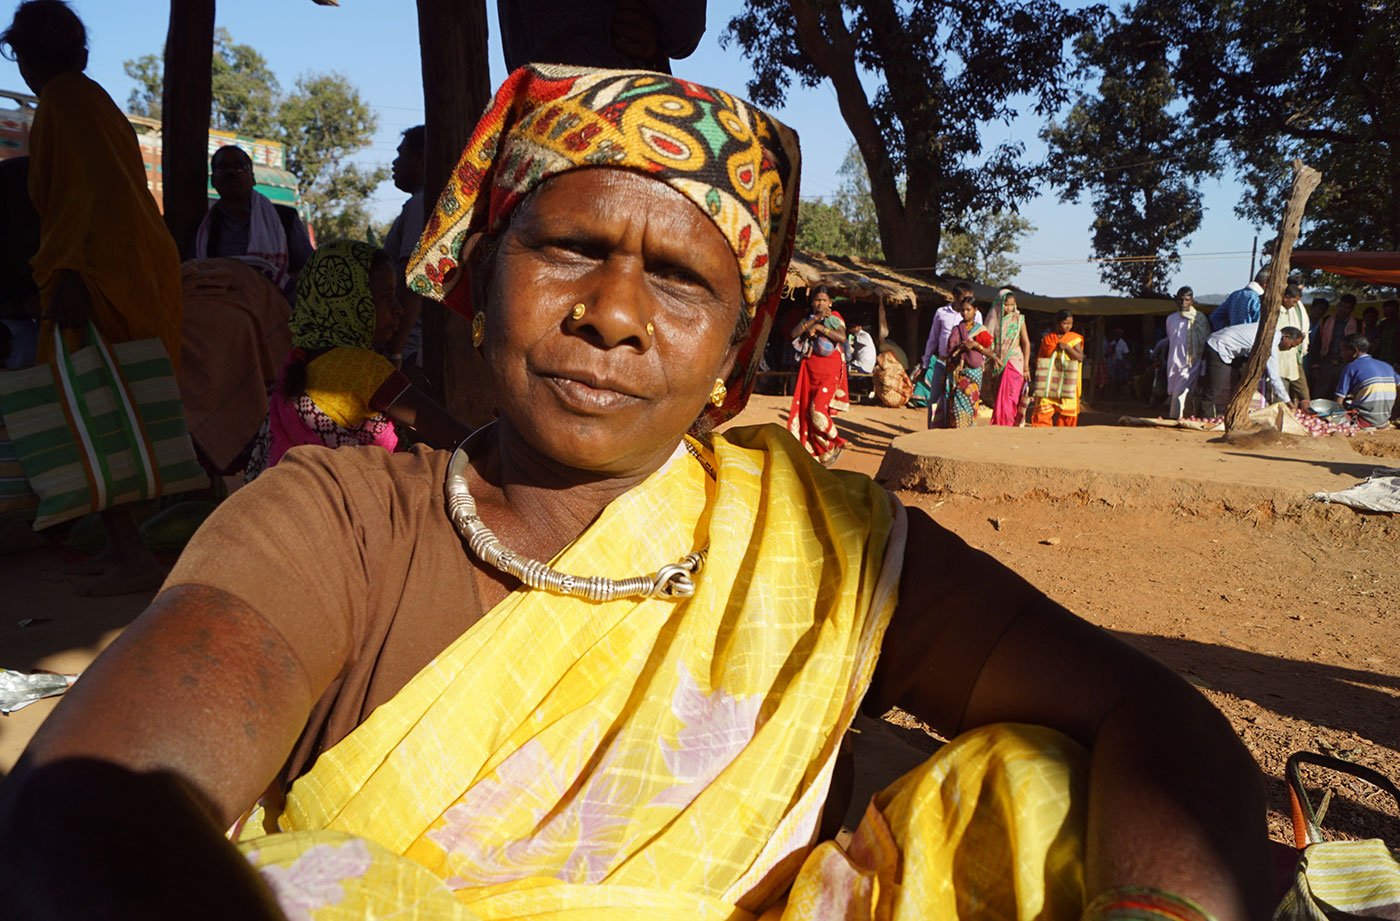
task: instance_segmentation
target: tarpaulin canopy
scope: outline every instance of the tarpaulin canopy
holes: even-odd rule
[[[1056,314],[1060,309],[1068,309],[1077,316],[1124,316],[1167,315],[1176,309],[1174,300],[1163,298],[1140,298],[1109,296],[1085,296],[1051,297],[1015,291],[1017,306],[1022,310]],[[979,304],[990,304],[995,298],[999,289],[983,285],[973,284],[974,293]]]
[[[1304,251],[1294,250],[1291,255],[1290,262],[1292,266],[1311,268],[1363,281],[1370,284],[1400,287],[1400,252],[1356,252]]]

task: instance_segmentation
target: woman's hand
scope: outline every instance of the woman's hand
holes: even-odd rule
[[[71,270],[58,270],[57,281],[44,318],[51,320],[59,327],[65,329],[79,328],[85,326],[91,314],[91,297],[81,277]]]

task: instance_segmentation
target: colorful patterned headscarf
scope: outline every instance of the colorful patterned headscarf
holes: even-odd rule
[[[304,350],[340,347],[372,349],[377,315],[369,284],[370,271],[377,249],[367,243],[338,239],[318,247],[301,272],[297,285],[297,302],[290,322],[293,346]]]
[[[783,287],[795,232],[800,158],[796,133],[745,102],[722,91],[654,72],[601,70],[551,65],[532,65],[512,72],[481,119],[428,222],[408,269],[408,287],[469,317],[474,310],[458,264],[462,248],[470,234],[498,232],[527,193],[546,179],[576,168],[611,167],[639,171],[680,191],[708,216],[728,240],[738,265],[748,325],[722,407],[708,409],[696,428],[708,428],[737,414],[746,403]]]

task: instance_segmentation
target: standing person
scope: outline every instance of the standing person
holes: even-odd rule
[[[1370,342],[1364,335],[1357,333],[1346,337],[1342,346],[1347,365],[1337,385],[1335,397],[1336,402],[1343,405],[1360,426],[1379,427],[1388,424],[1394,412],[1400,376],[1391,364],[1369,356]]]
[[[1377,327],[1380,321],[1380,315],[1378,310],[1373,306],[1369,306],[1363,311],[1362,316],[1361,327],[1358,333],[1369,338],[1373,338]]]
[[[1166,324],[1168,347],[1166,366],[1166,377],[1168,400],[1168,418],[1179,419],[1183,417],[1192,398],[1192,392],[1202,371],[1204,351],[1211,332],[1208,318],[1196,308],[1193,290],[1189,287],[1181,287],[1176,294],[1177,311],[1167,317]]]
[[[812,313],[792,331],[793,341],[807,343],[809,348],[800,365],[789,410],[788,430],[814,458],[828,467],[839,457],[847,443],[839,433],[833,417],[849,409],[849,402],[846,364],[840,344],[844,342],[846,333],[843,318],[831,309],[832,300],[825,286],[817,286],[811,298]]]
[[[1339,299],[1333,314],[1324,318],[1319,324],[1317,340],[1318,344],[1316,370],[1312,391],[1321,394],[1333,393],[1344,368],[1343,346],[1346,336],[1360,332],[1359,320],[1353,316],[1357,301],[1354,295],[1344,294]]]
[[[962,322],[962,306],[975,301],[972,286],[965,282],[957,282],[952,289],[952,303],[940,306],[935,312],[921,362],[914,376],[916,383],[916,397],[921,384],[929,392],[927,428],[943,427],[946,410],[948,340],[953,328]],[[974,317],[978,325],[982,323],[981,311],[974,308]]]
[[[228,257],[247,262],[260,270],[292,301],[295,293],[297,276],[310,257],[313,248],[305,226],[290,208],[277,208],[270,200],[255,189],[254,165],[248,153],[236,145],[226,145],[216,150],[211,158],[211,183],[220,197],[209,209],[197,230],[193,248],[194,258]]]
[[[181,306],[179,255],[148,190],[143,162],[130,123],[102,88],[84,74],[88,59],[87,33],[79,17],[62,0],[29,0],[18,7],[11,25],[0,37],[0,46],[7,47],[40,103],[30,133],[29,195],[40,221],[39,249],[30,262],[42,309],[38,361],[54,357],[54,327],[79,335],[89,321],[110,344],[159,337],[176,371],[179,367]],[[116,507],[101,512],[108,539],[103,553],[79,569],[96,577],[79,589],[85,595],[107,595],[143,591],[159,586],[164,574],[144,542],[128,507]]]
[[[1217,331],[1227,326],[1259,322],[1261,314],[1261,298],[1271,269],[1266,266],[1258,271],[1252,281],[1243,288],[1233,292],[1210,314],[1210,322],[1213,331]]]
[[[1024,425],[1027,398],[1026,361],[1031,349],[1024,316],[1019,310],[1014,292],[1007,291],[999,295],[999,304],[994,306],[989,330],[994,340],[994,364],[1000,371],[994,408],[990,424],[1005,426]]]
[[[315,252],[298,282],[297,303],[290,322],[293,349],[279,377],[270,400],[267,420],[256,440],[244,476],[249,483],[277,464],[291,448],[306,445],[331,447],[376,446],[392,452],[398,444],[394,421],[414,428],[427,443],[441,447],[457,444],[469,433],[377,351],[397,328],[400,310],[395,297],[397,267],[389,253],[362,242],[341,240],[328,243]]]
[[[1034,413],[1031,423],[1033,427],[1076,427],[1080,408],[1079,400],[1082,387],[1082,364],[1084,360],[1084,338],[1073,330],[1074,320],[1072,312],[1067,309],[1062,309],[1056,313],[1055,323],[1042,338],[1037,355],[1034,393],[1036,398]]]
[[[1123,397],[1129,378],[1129,361],[1130,348],[1124,338],[1124,330],[1120,327],[1114,327],[1102,346],[1101,354],[1111,392],[1116,396]]]
[[[876,346],[873,338],[863,325],[856,324],[849,327],[850,368],[858,373],[867,374],[873,373],[876,359]]]
[[[1258,323],[1230,325],[1212,334],[1208,340],[1205,351],[1204,370],[1206,381],[1203,391],[1201,413],[1205,418],[1216,418],[1222,414],[1225,407],[1232,370],[1236,373],[1243,373],[1251,353],[1258,330]],[[1270,355],[1267,360],[1265,376],[1272,391],[1269,403],[1290,402],[1289,388],[1280,376],[1278,358],[1280,352],[1295,348],[1304,338],[1303,332],[1295,327],[1280,327],[1276,332]]]
[[[1376,358],[1394,365],[1400,358],[1400,300],[1390,299],[1382,304],[1382,318],[1377,328],[1375,339],[1372,346]]]
[[[1303,332],[1303,339],[1295,348],[1280,352],[1278,358],[1279,373],[1288,388],[1290,402],[1305,403],[1311,398],[1305,368],[1305,362],[1309,344],[1307,332],[1309,325],[1306,311],[1301,302],[1302,292],[1299,286],[1290,283],[1284,290],[1278,323],[1279,327],[1293,327]]]
[[[392,180],[396,188],[409,195],[384,240],[384,248],[397,263],[396,281],[397,299],[403,311],[397,327],[386,346],[388,358],[398,366],[422,367],[422,297],[407,287],[405,271],[425,226],[424,184],[425,180],[425,125],[416,125],[404,130],[391,169]]]
[[[993,339],[991,334],[976,318],[977,311],[973,303],[969,300],[962,303],[962,321],[949,333],[947,359],[948,365],[945,428],[971,427],[975,424],[976,410],[980,400],[980,391],[984,368],[988,356],[993,354]]]

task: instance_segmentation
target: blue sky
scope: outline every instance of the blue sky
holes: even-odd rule
[[[285,89],[307,72],[336,71],[348,76],[379,115],[379,130],[371,147],[356,158],[366,163],[389,164],[402,129],[422,121],[422,90],[414,0],[341,0],[341,7],[320,7],[307,0],[221,0],[216,21],[240,42],[254,46],[265,56]],[[1049,192],[1021,207],[1038,230],[1023,240],[1020,260],[1026,264],[1016,281],[1021,287],[1049,295],[1108,294],[1088,260],[1092,214],[1087,204],[1065,205]],[[89,72],[123,106],[133,84],[122,71],[122,61],[162,50],[170,0],[70,0],[89,27],[91,52]],[[1232,214],[1241,189],[1231,181],[1210,183],[1204,188],[1206,211],[1203,225],[1183,252],[1183,264],[1172,283],[1192,285],[1199,294],[1233,291],[1248,280],[1249,251],[1255,229]],[[813,89],[794,88],[778,117],[796,129],[803,140],[803,195],[829,195],[839,183],[835,173],[852,141],[828,83]],[[737,47],[721,49],[718,38],[742,0],[710,0],[708,30],[695,55],[674,65],[679,75],[741,93],[752,72]],[[1025,141],[1030,157],[1042,153],[1034,122],[1025,119],[1012,125],[985,125],[982,136],[989,145],[1010,138]],[[372,208],[385,219],[397,212],[404,196],[386,182],[377,192]],[[494,1],[487,0],[492,38],[489,62],[493,85],[504,77],[504,65],[495,35]],[[25,91],[14,63],[0,59],[0,88]]]

